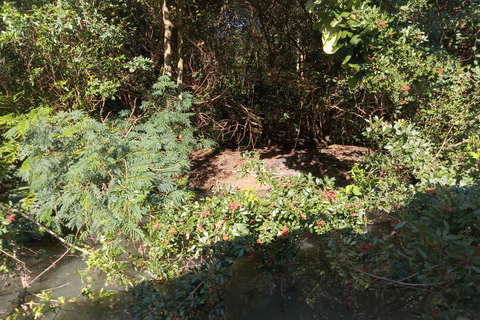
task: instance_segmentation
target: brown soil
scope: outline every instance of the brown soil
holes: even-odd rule
[[[315,149],[296,150],[293,154],[290,150],[276,146],[272,146],[259,149],[260,157],[268,168],[275,168],[278,175],[283,176],[296,176],[298,172],[307,173],[311,172],[316,177],[335,177],[337,186],[342,187],[352,182],[349,172],[353,165],[368,153],[368,148],[355,146],[332,145],[321,150]],[[252,175],[242,178],[235,167],[235,163],[242,155],[243,151],[226,149],[217,149],[215,150],[197,150],[191,153],[192,168],[189,178],[189,186],[200,191],[208,191],[215,190],[222,186],[232,187],[237,186],[241,191],[251,187],[255,190],[267,190],[269,186],[260,186]]]

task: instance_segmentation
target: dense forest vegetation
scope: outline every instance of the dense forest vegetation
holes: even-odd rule
[[[82,252],[89,268],[82,270],[85,296],[92,296],[91,273],[101,269],[107,276],[107,283],[125,286],[135,319],[229,319],[221,296],[235,260],[256,259],[265,272],[282,273],[295,261],[298,241],[307,234],[316,233],[326,240],[324,263],[339,277],[354,299],[355,293],[369,289],[379,296],[393,287],[403,289],[406,310],[417,300],[411,319],[478,319],[480,297],[480,2],[464,0],[236,0],[168,0],[62,1],[31,0],[3,2],[0,11],[0,120],[2,137],[0,149],[1,212],[0,217],[0,270],[6,291],[13,278],[21,279],[23,287],[10,311],[0,310],[2,319],[41,318],[45,313],[58,311],[64,301],[47,292],[32,296],[28,290],[31,280],[23,253],[38,239],[48,234],[63,242],[68,252]],[[197,201],[185,178],[190,166],[188,156],[193,149],[233,145],[250,149],[271,143],[303,140],[319,149],[330,144],[355,144],[367,146],[373,151],[352,169],[353,185],[336,189],[333,179],[308,176],[278,178],[262,165],[256,154],[247,152],[237,165],[242,173],[255,172],[258,180],[273,187],[265,197],[224,189],[207,200]],[[377,235],[363,231],[371,212],[380,212],[392,222],[392,233]],[[141,249],[135,255],[124,250],[130,241]]]

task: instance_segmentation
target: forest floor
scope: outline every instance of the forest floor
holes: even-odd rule
[[[353,165],[368,153],[369,149],[365,147],[342,145],[331,145],[322,149],[310,148],[297,148],[293,153],[291,149],[278,146],[271,146],[257,149],[266,167],[276,169],[276,175],[283,176],[296,176],[299,172],[313,175],[319,177],[335,177],[337,187],[344,187],[352,182],[349,172]],[[243,154],[243,150],[219,149],[211,150],[197,150],[191,153],[192,168],[189,177],[189,186],[201,193],[207,193],[215,190],[224,185],[228,187],[236,187],[241,190],[251,188],[258,191],[267,191],[270,186],[260,186],[252,175],[241,178],[235,166]]]
[[[322,149],[310,148],[297,148],[293,153],[291,148],[272,146],[255,149],[260,153],[260,158],[267,168],[274,168],[277,176],[295,176],[300,172],[305,174],[312,173],[313,176],[335,178],[335,187],[345,187],[353,182],[349,172],[355,163],[359,162],[371,150],[365,147],[344,145],[331,145]],[[242,191],[250,188],[256,191],[258,197],[264,197],[270,188],[269,185],[260,185],[255,179],[254,175],[250,174],[241,179],[241,174],[237,172],[236,163],[242,156],[244,150],[224,149],[219,148],[212,150],[197,150],[191,153],[190,158],[192,165],[189,177],[189,186],[195,190],[198,198],[211,196],[212,192],[224,186]],[[391,231],[390,218],[381,211],[370,211],[367,213],[368,219],[368,225],[365,229],[378,235],[382,235]]]

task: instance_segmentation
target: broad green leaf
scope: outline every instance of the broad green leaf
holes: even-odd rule
[[[360,71],[360,65],[358,64],[349,64],[349,67],[351,67],[355,69],[357,70],[355,71]]]
[[[404,221],[397,223],[394,228],[396,230],[401,228],[405,226],[407,222],[408,221]]]
[[[246,225],[244,224],[236,223],[232,231],[232,234],[235,236],[241,236],[245,235],[249,233],[249,231]]]
[[[309,13],[313,13],[313,12],[315,5],[315,1],[313,0],[308,0],[306,4],[306,8],[305,6],[307,12]]]
[[[349,89],[352,90],[355,88],[358,83],[358,78],[357,76],[353,76],[349,78]],[[360,192],[358,187],[356,186],[354,186],[353,191],[356,196],[360,195]],[[357,190],[358,194],[354,191]]]
[[[332,28],[334,28],[342,21],[340,20],[333,20],[330,24]]]
[[[428,259],[428,256],[427,255],[423,250],[419,249],[419,252],[421,256],[425,259]]]
[[[362,40],[359,35],[355,35],[351,38],[350,42],[351,44],[356,45],[360,42],[362,41]]]
[[[329,28],[331,27],[326,27],[323,29],[322,36],[323,48],[326,54],[332,54],[336,52],[341,47],[337,46],[337,42],[339,38],[340,32],[340,28],[338,27]]]

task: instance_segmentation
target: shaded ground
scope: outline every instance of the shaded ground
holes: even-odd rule
[[[349,320],[402,320],[411,318],[408,310],[404,310],[405,304],[403,292],[393,290],[380,300],[367,290],[356,293],[354,298],[350,295],[350,291],[342,285],[342,279],[331,272],[323,259],[325,240],[314,235],[307,235],[299,244],[300,249],[296,263],[283,273],[273,274],[258,268],[257,261],[238,261],[232,266],[233,277],[226,283],[225,302],[228,319],[235,320],[262,320],[266,319],[285,320],[289,319],[320,320],[342,319]],[[300,149],[293,153],[289,149],[275,146],[258,149],[260,157],[268,168],[274,168],[279,176],[295,176],[299,172],[312,174],[319,177],[336,177],[337,187],[343,187],[353,182],[349,174],[350,169],[369,152],[368,148],[353,146],[333,145],[323,149]],[[190,186],[197,189],[201,195],[205,195],[223,185],[236,186],[243,191],[249,187],[259,191],[257,195],[261,196],[268,190],[268,186],[259,187],[252,175],[238,180],[239,176],[234,167],[236,162],[242,155],[242,151],[228,150],[198,151],[191,154],[192,166],[190,178]],[[378,235],[388,234],[392,230],[389,221],[380,215],[372,215],[372,219],[364,229]]]
[[[264,147],[256,150],[260,153],[260,157],[268,168],[275,168],[278,175],[283,176],[296,176],[298,172],[307,173],[311,172],[314,176],[321,177],[327,176],[336,178],[337,186],[344,187],[352,182],[349,172],[353,165],[368,153],[368,148],[355,146],[333,145],[320,150],[316,149],[299,149],[292,153],[290,149],[277,146]],[[227,149],[217,149],[212,151],[200,150],[191,153],[192,168],[189,178],[189,186],[197,190],[206,192],[217,189],[223,185],[230,187],[237,186],[241,191],[250,187],[256,190],[268,190],[268,186],[260,186],[252,175],[241,178],[234,166],[236,162],[242,155],[243,151]]]

